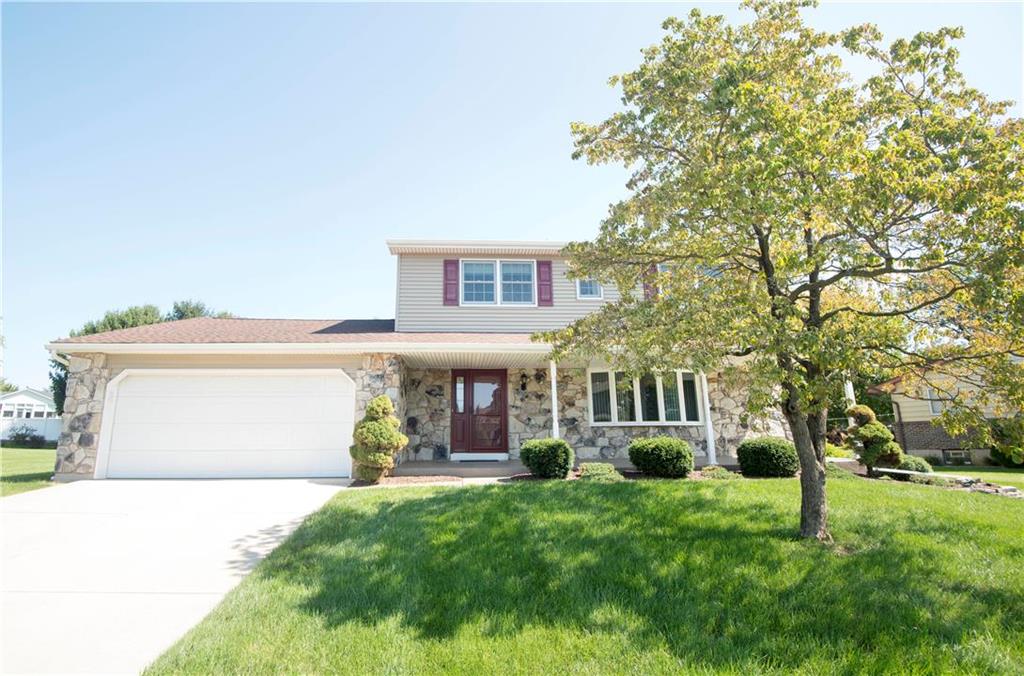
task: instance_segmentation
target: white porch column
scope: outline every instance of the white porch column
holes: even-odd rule
[[[711,416],[710,398],[708,392],[708,382],[705,373],[701,372],[699,376],[703,413],[705,423],[705,427],[707,458],[707,464],[717,464],[717,459],[715,441],[715,436]]]
[[[856,401],[854,389],[852,381],[846,380],[844,383],[844,391],[847,407],[848,408],[856,405]],[[855,425],[855,421],[852,417],[848,417],[848,423],[851,428]]]
[[[554,360],[549,360],[549,373],[551,392],[552,438],[560,438],[557,384],[557,367]]]

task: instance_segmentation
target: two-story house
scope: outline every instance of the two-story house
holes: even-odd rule
[[[590,280],[570,280],[560,242],[390,241],[388,247],[397,260],[395,320],[189,319],[54,341],[47,348],[68,363],[70,373],[57,460],[58,478],[349,476],[351,432],[369,398],[381,394],[391,396],[410,442],[401,459],[446,462],[501,461],[516,457],[524,439],[564,437],[582,458],[621,459],[634,436],[668,434],[691,441],[699,463],[731,462],[737,443],[750,434],[783,432],[778,419],[747,420],[743,388],[730,387],[716,374],[670,371],[636,377],[598,363],[556,363],[549,359],[550,346],[530,340],[532,332],[561,327],[617,298],[617,291]]]

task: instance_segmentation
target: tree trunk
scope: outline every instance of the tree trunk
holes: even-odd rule
[[[824,455],[826,410],[814,413],[806,416],[787,403],[782,408],[791,429],[801,468],[801,516],[800,533],[801,537],[813,538],[825,542],[831,542],[832,538],[828,530]]]

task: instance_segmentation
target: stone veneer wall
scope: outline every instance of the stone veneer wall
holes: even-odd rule
[[[402,384],[402,377],[404,365],[400,357],[393,354],[371,354],[363,356],[359,369],[344,369],[355,382],[355,421],[358,422],[364,414],[366,405],[372,398],[384,394],[390,397],[395,406],[396,416],[402,421],[405,417],[405,399]]]
[[[688,440],[700,456],[706,452],[705,425],[667,426],[591,426],[588,421],[586,370],[561,368],[558,372],[559,423],[561,436],[572,445],[580,459],[626,459],[626,448],[633,437],[667,434]],[[449,456],[451,390],[450,371],[446,369],[407,369],[402,382],[403,397],[406,405],[405,430],[411,440],[404,457],[411,460],[440,460]],[[510,456],[515,457],[522,442],[530,439],[550,437],[551,430],[550,383],[547,369],[513,369],[508,371],[509,433]],[[722,462],[734,459],[736,446],[745,438],[760,434],[787,435],[780,413],[758,421],[749,420],[744,408],[745,403],[741,388],[728,388],[721,380],[713,379],[708,383],[717,454]]]
[[[106,354],[82,354],[69,357],[68,374],[62,420],[62,433],[59,438],[56,456],[55,475],[59,479],[92,477],[95,466],[106,386],[111,374],[106,365]]]

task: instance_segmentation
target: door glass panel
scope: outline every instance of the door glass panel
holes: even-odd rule
[[[453,404],[455,413],[465,413],[465,376],[457,376],[455,380],[455,385],[454,400]]]
[[[623,372],[616,372],[615,377],[617,412],[617,420],[620,422],[626,422],[635,421],[635,413],[633,383],[633,379]]]
[[[472,392],[473,414],[478,415],[501,415],[500,395],[501,391],[499,379],[493,376],[475,376],[472,385]]]
[[[611,405],[609,381],[609,374],[605,372],[595,372],[591,374],[592,407],[593,418],[594,422],[611,422]]]
[[[471,446],[474,450],[487,449],[502,449],[504,444],[500,416],[472,416],[471,430],[472,438]]]
[[[665,417],[666,421],[676,422],[681,421],[681,413],[678,386],[675,372],[663,375],[663,389]]]

